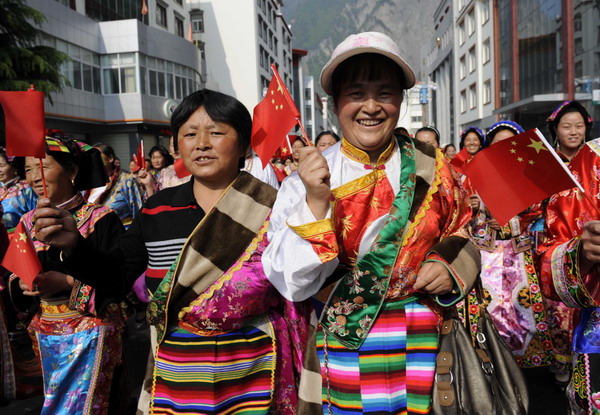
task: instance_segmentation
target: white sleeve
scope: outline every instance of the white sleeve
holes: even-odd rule
[[[304,186],[296,173],[284,180],[280,189],[271,214],[268,236],[269,244],[262,256],[262,263],[266,276],[278,291],[286,298],[291,301],[302,301],[314,295],[319,291],[327,277],[332,274],[339,262],[336,255],[323,262],[313,248],[312,244],[294,231],[290,225],[295,226],[305,225],[316,221],[306,203]]]
[[[273,168],[271,164],[270,163],[265,167],[264,172],[264,181],[276,189],[279,189],[280,186]]]

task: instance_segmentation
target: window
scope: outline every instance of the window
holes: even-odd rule
[[[49,46],[54,48],[69,55],[70,60],[62,64],[60,69],[63,76],[67,78],[72,88],[100,94],[101,92],[100,65],[100,55],[91,51],[49,36],[41,40],[45,46]]]
[[[104,86],[104,94],[134,93],[137,92],[136,75],[137,57],[135,53],[124,53],[118,54],[103,55],[102,59]]]
[[[175,17],[175,32],[178,36],[183,38],[184,36],[184,21],[181,19],[177,17]]]
[[[275,56],[278,56],[278,42],[277,38],[274,38],[274,52]]]
[[[490,16],[490,9],[489,0],[483,0],[481,4],[481,17],[482,25],[486,23],[489,20]]]
[[[476,84],[472,84],[469,88],[469,105],[470,109],[474,109],[477,105],[477,97]]]
[[[467,18],[467,23],[468,35],[470,36],[474,33],[475,29],[475,21],[474,10],[472,10],[468,13]]]
[[[272,51],[273,47],[273,34],[269,29],[268,42],[269,47]]]
[[[459,69],[460,79],[464,79],[466,76],[466,58],[464,55],[460,58],[459,65]]]
[[[192,13],[191,17],[192,23],[192,29],[193,33],[202,33],[204,32],[204,28],[203,11],[199,10],[201,11],[196,11]]]
[[[492,93],[491,88],[491,80],[488,80],[484,82],[483,87],[483,104],[489,104],[491,101],[491,97]]]
[[[465,43],[465,26],[464,21],[459,24],[459,44],[461,45]]]
[[[474,46],[470,49],[469,50],[469,73],[471,73],[475,71],[476,67],[476,55],[475,46]]]
[[[582,30],[582,18],[581,13],[576,13],[573,18],[574,30],[576,32],[578,32]]]
[[[168,26],[167,23],[167,10],[165,6],[157,2],[156,5],[156,24],[165,28],[169,27]]]
[[[485,64],[485,63],[489,62],[491,58],[491,53],[490,40],[488,37],[482,44],[483,63]]]
[[[413,123],[417,123],[422,122],[422,116],[411,116],[411,122]]]
[[[460,94],[460,107],[461,113],[465,113],[467,109],[467,105],[466,90],[462,90]]]
[[[263,70],[266,66],[265,61],[265,55],[264,50],[262,46],[259,47],[260,61],[260,65]]]

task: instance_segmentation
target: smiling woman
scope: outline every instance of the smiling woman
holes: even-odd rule
[[[42,265],[42,272],[36,277],[32,288],[20,281],[22,292],[16,288],[16,278],[11,286],[12,299],[21,298],[16,304],[23,304],[22,294],[39,300],[39,307],[28,328],[37,355],[40,360],[44,381],[44,402],[42,414],[103,414],[107,413],[114,371],[122,363],[121,346],[121,335],[123,324],[117,301],[105,292],[97,291],[71,274],[61,263],[59,259],[50,255],[50,247],[39,238],[34,225],[35,209],[22,216],[21,220],[31,235],[39,259]],[[99,151],[86,144],[63,137],[46,137],[46,155],[42,165],[49,199],[72,219],[73,232],[97,249],[108,249],[124,230],[119,219],[109,208],[85,202],[80,192],[106,183],[106,176]],[[39,196],[43,197],[42,177],[39,159],[27,157],[25,161],[26,179]]]
[[[171,120],[177,148],[187,169],[193,174],[191,182],[162,190],[148,200],[127,231],[110,252],[95,249],[72,231],[72,218],[44,200],[37,209],[36,229],[51,245],[63,250],[63,265],[73,276],[80,276],[93,287],[122,296],[129,291],[134,280],[146,269],[146,283],[153,296],[148,307],[147,319],[152,326],[153,355],[139,405],[141,413],[204,413],[219,414],[240,413],[292,415],[296,413],[298,376],[300,372],[308,318],[306,305],[293,303],[280,296],[265,276],[261,263],[261,256],[268,243],[266,237],[269,216],[276,196],[275,189],[239,169],[249,144],[252,124],[248,110],[233,97],[212,90],[200,90],[185,98],[174,112]],[[58,222],[63,226],[60,230],[51,227]]]
[[[467,292],[478,271],[478,252],[460,232],[470,213],[443,155],[428,145],[403,135],[394,135],[404,91],[415,84],[414,73],[399,54],[398,46],[385,34],[370,32],[348,36],[336,49],[321,73],[321,85],[333,98],[334,107],[343,135],[342,142],[321,155],[316,147],[300,149],[298,175],[292,175],[283,182],[272,213],[268,235],[270,243],[262,259],[268,279],[289,300],[303,300],[314,295],[322,320],[314,330],[306,351],[305,369],[300,386],[300,413],[317,414],[325,410],[335,414],[364,413],[429,413],[438,337],[440,307],[454,304]]]

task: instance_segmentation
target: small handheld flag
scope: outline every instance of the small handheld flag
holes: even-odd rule
[[[15,229],[8,248],[1,265],[16,275],[28,285],[30,289],[33,288],[33,282],[42,269],[41,264],[37,256],[35,248],[27,230],[21,221]]]
[[[285,138],[290,129],[300,121],[300,115],[285,85],[281,80],[277,72],[276,68],[272,65],[273,76],[270,82],[266,95],[263,99],[254,109],[253,123],[252,127],[251,144],[252,148],[261,160],[264,169],[274,154]]]
[[[477,153],[472,160],[463,166],[464,172],[469,179],[472,185],[488,208],[495,219],[502,225],[506,224],[511,218],[535,203],[563,190],[578,187],[583,190],[575,178],[538,129],[532,129],[499,142]]]

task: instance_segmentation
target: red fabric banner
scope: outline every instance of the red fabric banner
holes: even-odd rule
[[[45,141],[44,96],[41,91],[0,91],[0,103],[4,112],[5,118],[6,140],[6,151],[8,156],[27,156],[39,158],[45,158]]]

